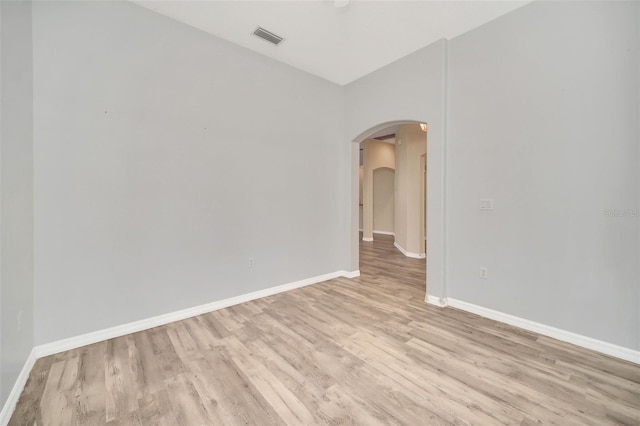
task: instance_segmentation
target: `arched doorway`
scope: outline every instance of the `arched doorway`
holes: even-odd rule
[[[415,254],[417,258],[422,253],[426,253],[427,263],[427,273],[425,277],[426,301],[442,306],[446,298],[446,293],[444,275],[444,232],[445,228],[444,219],[444,155],[440,130],[432,147],[425,139],[424,156],[417,159],[419,177],[416,181],[419,190],[427,193],[421,200],[417,202],[418,209],[415,215],[424,219],[417,225],[420,231],[416,232],[416,240],[420,246],[415,251],[405,250],[411,254]],[[359,194],[360,176],[360,144],[368,139],[374,139],[388,134],[390,128],[396,129],[404,125],[422,125],[427,132],[426,122],[417,120],[395,120],[378,124],[362,132],[352,140],[352,177],[351,204],[352,208],[350,237],[351,241],[352,270],[359,269],[360,227],[360,198]],[[396,170],[396,181],[399,174]],[[427,237],[425,243],[425,233]]]

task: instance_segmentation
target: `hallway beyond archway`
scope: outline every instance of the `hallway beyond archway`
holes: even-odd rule
[[[380,279],[392,281],[407,287],[407,291],[414,293],[418,290],[422,296],[422,300],[424,300],[426,273],[426,259],[421,259],[411,258],[403,255],[394,245],[394,237],[390,235],[382,235],[378,234],[372,242],[364,242],[360,237],[360,276],[366,280],[376,280]]]

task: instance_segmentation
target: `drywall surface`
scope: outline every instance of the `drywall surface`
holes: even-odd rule
[[[2,96],[2,20],[2,5],[0,2],[0,165],[1,167],[2,155],[2,106],[1,102]],[[1,241],[2,223],[2,179],[1,168],[0,170],[0,320],[2,317],[2,245]],[[2,366],[2,328],[0,324],[0,407],[2,407],[8,398],[2,394],[4,394],[3,386],[4,380],[3,381],[4,369]]]
[[[231,44],[128,2],[38,2],[33,4],[34,109],[36,345],[343,269],[346,250],[341,250],[348,222],[347,162],[351,153],[343,138],[343,88]],[[249,268],[249,259],[254,258],[255,267]]]
[[[354,140],[358,135],[375,126],[387,122],[409,120],[420,122],[427,122],[436,128],[429,131],[442,131],[439,121],[442,117],[443,77],[443,55],[447,42],[442,40],[417,51],[345,86],[346,104],[346,133],[349,140]],[[440,132],[433,137],[441,137]]]
[[[408,252],[415,254],[423,254],[421,239],[425,239],[421,232],[422,218],[420,217],[422,210],[421,203],[423,199],[421,194],[422,186],[423,172],[420,167],[421,161],[421,155],[425,154],[427,148],[426,133],[422,131],[418,124],[407,124],[399,127],[396,134],[396,185],[395,230],[395,242]]]
[[[374,232],[394,233],[394,181],[395,174],[394,169],[383,167],[373,171],[373,226]]]
[[[374,171],[382,167],[395,169],[395,154],[394,145],[372,139],[367,139],[362,144],[364,149],[363,154],[362,192],[363,208],[363,215],[362,220],[363,228],[363,239],[370,241],[373,237],[373,230],[379,228],[375,228],[375,221],[376,213],[384,213],[375,211],[374,200]],[[378,206],[382,208],[382,204]]]
[[[636,350],[640,348],[639,294],[639,209],[638,58],[638,2],[535,2],[450,41],[447,157],[448,295],[461,300]],[[479,211],[480,198],[494,198],[494,211]],[[488,267],[488,280],[479,280],[479,267]]]
[[[1,53],[0,96],[1,121],[0,130],[0,246],[1,259],[0,266],[0,365],[1,375],[0,406],[4,403],[33,346],[33,163],[32,158],[33,142],[32,119],[32,66],[31,3],[26,1],[0,2]]]
[[[363,188],[364,170],[364,166],[360,165],[358,170],[359,178],[359,230],[363,230]]]
[[[445,174],[445,124],[446,60],[447,42],[443,40],[426,47],[360,79],[345,86],[345,120],[347,140],[352,141],[366,133],[370,129],[384,123],[409,120],[428,123],[429,131],[427,178],[429,183],[427,207],[427,290],[430,295],[443,297],[445,290],[444,286],[445,238],[445,201],[444,196]],[[358,259],[357,233],[355,225],[358,219],[357,213],[352,211],[352,228],[351,259]],[[351,177],[351,198],[354,205],[358,192],[358,170],[352,158]]]

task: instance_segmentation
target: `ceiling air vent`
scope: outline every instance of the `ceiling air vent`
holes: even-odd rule
[[[283,38],[263,28],[259,27],[252,33],[255,35],[275,45],[277,45],[284,40]]]

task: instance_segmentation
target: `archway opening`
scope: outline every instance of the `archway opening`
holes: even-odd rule
[[[421,286],[426,285],[426,247],[425,240],[427,235],[426,218],[426,188],[427,127],[425,123],[413,121],[400,121],[376,126],[360,135],[354,142],[359,143],[359,189],[357,198],[358,212],[358,229],[359,269],[363,275],[368,273],[367,268],[386,263],[390,270],[386,271],[375,268],[378,275],[401,275],[409,269],[415,278],[417,272],[422,276]]]

